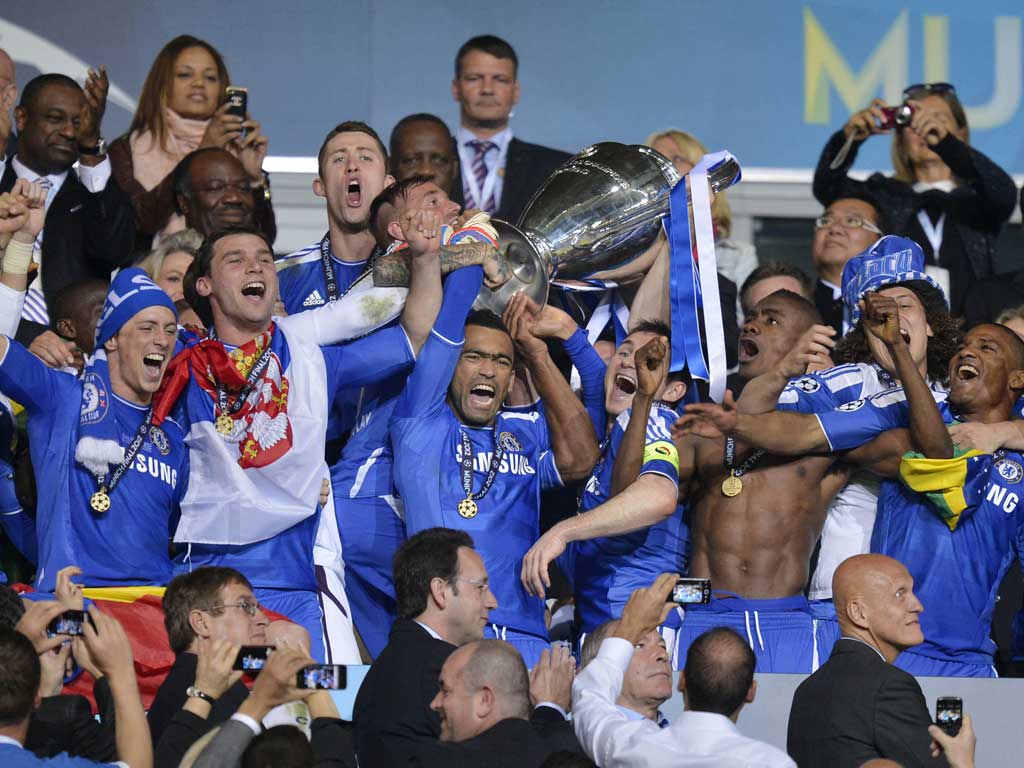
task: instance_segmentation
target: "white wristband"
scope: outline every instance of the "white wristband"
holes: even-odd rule
[[[33,243],[25,243],[12,239],[8,244],[6,249],[3,253],[2,271],[9,274],[18,275],[24,275],[28,273],[29,266],[31,262],[33,253]]]

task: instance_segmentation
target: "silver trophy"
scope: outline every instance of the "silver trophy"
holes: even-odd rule
[[[628,266],[652,246],[661,227],[661,220],[669,213],[669,194],[682,177],[669,160],[651,147],[604,142],[585,148],[555,171],[532,198],[517,226],[498,220],[491,220],[499,235],[499,246],[511,269],[512,279],[494,291],[483,288],[474,305],[501,314],[514,292],[523,291],[540,304],[546,303],[550,280],[556,279],[571,289],[573,281],[587,281],[614,269],[619,281],[638,275],[647,267],[641,263],[632,273]],[[709,171],[708,180],[713,194],[730,187],[741,171],[737,162],[732,158]]]

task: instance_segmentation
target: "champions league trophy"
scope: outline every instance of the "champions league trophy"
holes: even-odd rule
[[[499,219],[490,221],[498,232],[500,249],[508,263],[513,277],[497,290],[483,289],[474,306],[491,310],[500,316],[514,292],[523,291],[542,306],[546,301],[551,280],[570,290],[600,288],[600,276],[614,269],[616,282],[640,275],[647,265],[639,264],[631,273],[630,265],[654,243],[661,226],[661,219],[669,214],[669,194],[682,178],[668,159],[650,147],[606,142],[587,147],[556,170],[533,197],[516,227]],[[725,189],[736,181],[741,171],[738,162],[732,157],[708,170],[707,179],[713,194]]]

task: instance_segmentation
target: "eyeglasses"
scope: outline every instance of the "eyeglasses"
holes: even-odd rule
[[[845,228],[850,229],[864,228],[868,231],[879,235],[883,234],[877,226],[862,217],[855,215],[850,215],[839,217],[835,217],[829,214],[825,214],[815,219],[815,228],[819,229],[831,227],[836,221]]]
[[[490,588],[488,579],[470,579],[462,577],[456,577],[453,581],[461,581],[469,584],[477,588],[481,594],[485,594]]]
[[[243,599],[235,604],[219,604],[211,606],[206,610],[213,611],[228,608],[238,608],[251,617],[254,617],[261,607],[258,601],[254,600]]]
[[[956,95],[955,87],[952,84],[944,82],[938,82],[934,83],[920,83],[909,86],[902,91],[902,97],[904,101],[911,97],[911,95],[923,91],[927,94],[934,94],[951,93]]]

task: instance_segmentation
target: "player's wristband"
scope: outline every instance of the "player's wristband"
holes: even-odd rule
[[[9,274],[18,275],[27,275],[33,254],[33,243],[25,243],[12,239],[8,244],[6,249],[3,253],[2,271]]]

